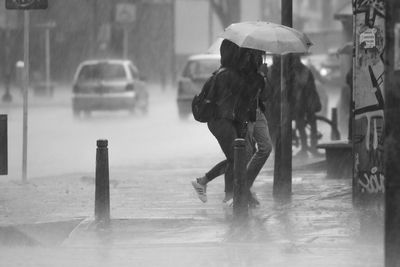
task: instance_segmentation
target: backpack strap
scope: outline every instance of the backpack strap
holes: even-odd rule
[[[210,91],[213,90],[213,89],[215,85],[216,76],[221,73],[222,73],[228,70],[226,67],[221,67],[216,71],[215,71],[213,75],[214,75],[213,79],[212,80],[212,84],[210,88]],[[224,102],[225,100],[231,96],[232,96],[232,93],[229,94],[223,98],[215,102],[215,103],[217,106]]]

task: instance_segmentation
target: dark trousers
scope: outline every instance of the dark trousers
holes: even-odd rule
[[[270,135],[267,121],[264,115],[260,111],[257,114],[257,122],[248,124],[248,131],[246,137],[246,152],[247,162],[248,162],[246,172],[248,187],[251,188],[256,178],[269,156],[272,150],[272,143]],[[223,160],[214,166],[210,171],[205,174],[209,182],[210,181],[219,176],[225,173],[228,161],[229,160]]]
[[[206,178],[210,181],[219,176],[225,173],[225,194],[233,194],[233,174],[234,152],[234,142],[236,138],[246,138],[246,134],[244,128],[245,126],[238,125],[233,122],[229,120],[223,119],[219,119],[208,122],[208,127],[210,131],[216,138],[227,160],[224,160],[215,165],[210,171],[206,173]],[[253,153],[251,148],[246,144],[246,154],[248,161]]]
[[[210,131],[214,136],[217,140],[226,158],[225,179],[225,194],[233,193],[233,173],[234,151],[234,140],[238,137],[234,122],[226,119],[218,119],[216,120],[212,120],[208,123],[208,127]]]
[[[308,151],[314,152],[318,143],[318,133],[317,128],[316,115],[314,114],[310,114],[305,118],[300,118],[296,119],[296,127],[299,132],[299,134],[301,145],[301,150],[304,151]],[[307,124],[311,125],[310,126],[310,145],[308,145],[308,140],[306,129]]]

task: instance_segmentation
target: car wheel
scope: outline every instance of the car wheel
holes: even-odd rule
[[[148,114],[149,108],[148,100],[146,99],[145,103],[143,103],[142,107],[141,105],[141,110],[143,114]]]
[[[80,110],[76,109],[73,109],[73,113],[74,117],[79,117],[80,115]]]
[[[89,110],[84,110],[84,114],[86,117],[90,117],[91,115],[91,111]]]
[[[128,110],[130,114],[134,114],[135,112],[135,108],[128,108]]]

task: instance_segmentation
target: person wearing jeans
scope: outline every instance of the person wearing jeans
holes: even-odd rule
[[[257,176],[261,170],[269,156],[272,150],[272,143],[266,118],[262,111],[258,108],[256,112],[256,121],[248,123],[247,128],[246,142],[247,142],[246,148],[246,153],[249,160],[247,166],[246,177],[249,190],[252,186]],[[228,156],[233,158],[233,146],[231,145],[226,146],[228,152],[227,160],[224,160],[215,165],[210,171],[206,173],[203,177],[197,178],[196,183],[206,184],[227,171],[232,173],[232,166],[228,159]],[[249,199],[250,205],[255,206],[260,205],[254,193],[250,191],[249,194]],[[233,192],[233,184],[225,180],[225,192]],[[233,194],[227,194],[222,202],[228,202],[233,198]],[[198,194],[199,198],[205,203],[207,200],[206,191],[204,194]],[[256,147],[256,151],[253,153],[247,148],[253,148],[255,143]]]
[[[260,93],[264,91],[265,83],[264,76],[258,70],[262,63],[262,53],[264,52],[245,48],[240,48],[238,57],[234,59],[237,64],[227,69],[232,71],[225,71],[219,75],[220,79],[216,79],[217,86],[213,87],[216,92],[216,99],[226,99],[218,104],[215,118],[208,122],[208,128],[217,140],[222,150],[226,157],[225,180],[225,202],[233,198],[233,178],[234,142],[236,138],[245,138],[248,134],[248,125],[257,120],[257,112],[259,117],[261,112],[257,111],[260,100]],[[224,163],[218,163],[210,172],[203,177],[195,179],[192,184],[201,201],[206,202],[207,200],[206,192],[207,184],[224,171]],[[254,182],[255,177],[259,172],[262,167],[255,163],[256,170],[250,172],[251,177],[250,184]],[[225,57],[224,48],[224,41],[221,45],[221,59]],[[246,142],[246,152],[251,150],[250,142]],[[259,163],[259,153],[255,160]],[[227,94],[228,98],[223,96]],[[257,136],[265,136],[262,134]]]
[[[272,143],[266,118],[263,112],[258,108],[256,112],[256,122],[251,123],[248,125],[249,131],[249,138],[253,137],[257,147],[255,152],[251,158],[247,165],[247,180],[248,188],[251,188],[257,176],[261,170],[269,156],[272,150]],[[247,139],[251,142],[252,140]]]

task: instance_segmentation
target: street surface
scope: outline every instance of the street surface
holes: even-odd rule
[[[232,208],[223,205],[223,179],[219,178],[208,185],[208,203],[200,203],[190,184],[191,180],[201,175],[223,158],[217,143],[204,125],[191,120],[180,121],[176,110],[175,93],[172,89],[162,91],[156,87],[151,87],[149,114],[131,114],[127,112],[98,112],[89,117],[73,118],[68,87],[60,87],[53,98],[30,97],[28,136],[28,184],[21,183],[22,133],[22,102],[13,91],[14,102],[8,104],[0,103],[0,114],[8,114],[9,126],[9,175],[0,177],[0,266],[235,266],[383,266],[383,211],[378,207],[358,208],[352,204],[350,179],[327,179],[323,168],[299,168],[320,159],[311,158],[306,162],[294,161],[292,201],[281,203],[272,198],[273,154],[255,183],[254,188],[262,205],[252,210],[248,224],[239,227],[232,224]],[[94,181],[96,140],[105,138],[109,141],[111,216],[111,229],[99,230],[94,223]]]

